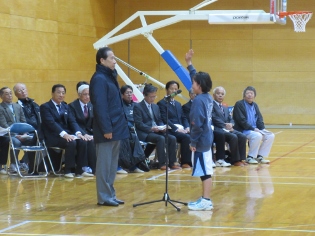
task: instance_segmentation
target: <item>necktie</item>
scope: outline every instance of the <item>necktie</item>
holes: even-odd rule
[[[175,101],[171,101],[170,103],[174,106],[175,106]]]
[[[87,105],[84,105],[84,117],[87,118],[88,116],[88,112]]]
[[[152,126],[156,126],[156,124],[154,120],[153,114],[151,106],[151,104],[148,104],[148,108],[152,121]]]
[[[153,117],[153,112],[152,114],[151,104],[148,104],[148,109],[151,116],[152,119]]]
[[[219,106],[221,110],[221,111],[224,115],[224,110],[222,105],[220,104]]]
[[[58,108],[58,111],[60,116],[64,115],[64,110],[63,110],[61,105],[60,104],[55,106],[59,107]]]

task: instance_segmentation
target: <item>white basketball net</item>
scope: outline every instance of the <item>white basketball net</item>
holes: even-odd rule
[[[289,15],[290,19],[293,21],[294,27],[294,31],[297,32],[305,32],[305,28],[306,24],[311,18],[313,13],[302,13],[300,14],[293,14]]]

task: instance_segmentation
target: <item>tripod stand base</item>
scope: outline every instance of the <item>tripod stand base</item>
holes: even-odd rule
[[[165,206],[167,206],[167,203],[169,203],[178,211],[180,211],[180,207],[179,209],[173,202],[179,203],[184,205],[187,206],[188,204],[189,203],[185,203],[180,201],[175,200],[171,200],[168,194],[169,193],[164,193],[164,195],[162,199],[160,200],[156,200],[142,203],[134,204],[133,203],[133,207],[136,207],[141,205],[145,205],[158,202],[165,202]]]

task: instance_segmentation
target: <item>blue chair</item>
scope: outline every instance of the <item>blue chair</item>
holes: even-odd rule
[[[31,178],[46,177],[48,174],[47,167],[44,158],[43,151],[45,151],[45,147],[40,144],[37,132],[34,128],[34,127],[26,123],[15,123],[10,126],[8,130],[10,141],[10,150],[12,150],[16,165],[18,175],[23,178]],[[22,174],[19,167],[18,162],[19,164],[18,157],[15,152],[16,151],[21,151],[21,150],[25,152],[35,152],[35,158],[34,162],[33,173],[29,174]],[[36,135],[37,141],[37,145],[31,146],[24,146],[16,147],[12,139],[16,134],[27,134],[32,134]],[[36,169],[38,173],[38,166],[41,160],[43,162],[45,169],[45,170],[44,174],[38,175],[31,175],[35,172],[35,168],[37,165]],[[11,175],[10,173],[8,170],[8,174]]]

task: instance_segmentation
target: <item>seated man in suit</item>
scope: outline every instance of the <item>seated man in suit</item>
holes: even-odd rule
[[[176,102],[173,97],[168,104],[165,99],[161,99],[157,104],[160,109],[161,117],[164,123],[169,125],[172,128],[168,130],[171,134],[177,138],[177,142],[181,144],[181,151],[180,149],[181,157],[181,168],[191,168],[192,165],[191,160],[191,153],[189,145],[190,143],[190,137],[189,133],[190,131],[189,124],[187,119],[184,115],[182,111],[181,105],[177,100]],[[179,89],[179,83],[175,81],[168,81],[165,88],[167,95],[169,95],[175,92]],[[167,118],[167,107],[168,109],[168,121]]]
[[[78,98],[71,103],[69,105],[71,111],[76,120],[77,124],[80,126],[82,133],[87,140],[88,167],[83,167],[85,172],[90,173],[95,173],[96,165],[96,156],[95,147],[93,139],[93,108],[90,102],[89,89],[89,85],[79,82],[77,85]]]
[[[243,99],[236,102],[233,111],[233,117],[235,122],[234,129],[239,131],[246,135],[246,136],[249,141],[249,149],[247,159],[247,163],[252,164],[262,163],[263,164],[268,164],[271,162],[265,158],[269,155],[274,139],[275,135],[271,132],[265,129],[263,118],[258,106],[254,101],[256,95],[256,91],[254,87],[248,86],[243,92]]]
[[[12,103],[13,98],[11,89],[7,87],[0,88],[0,94],[2,102],[0,106],[0,126],[4,128],[8,128],[10,126],[15,123],[26,123],[26,121],[22,107],[16,103]],[[11,159],[10,170],[13,174],[17,171],[16,164],[19,164],[20,170],[28,171],[28,160],[32,160],[32,164],[35,157],[35,152],[31,152],[26,156],[25,154],[20,163],[16,163],[12,151],[11,153]],[[30,136],[27,134],[18,134],[12,138],[13,144],[17,147],[24,145],[36,145],[36,137]],[[19,151],[14,152],[18,158]]]
[[[215,144],[215,151],[216,149],[215,155],[215,159],[218,160],[224,160],[225,158],[225,137],[223,133],[218,131],[214,129],[213,132],[213,141]],[[193,67],[192,63],[192,59],[194,52],[191,48],[186,54],[185,56],[185,60],[187,64],[187,68],[189,71],[191,79],[196,73],[197,73],[195,68]],[[217,165],[221,167],[227,167],[231,166],[231,164],[226,162],[221,161],[221,163],[213,163],[213,165],[214,169]]]
[[[224,88],[220,86],[221,87],[217,87],[213,90],[213,94],[214,102],[213,100],[212,121],[214,126],[214,130],[218,132],[223,133],[225,137],[225,141],[229,144],[231,155],[231,163],[236,166],[242,166],[246,165],[245,161],[246,153],[246,143],[247,139],[245,135],[233,129],[234,121],[229,113],[228,108],[222,105],[226,92]],[[225,163],[224,159],[216,159],[216,166],[221,166]]]
[[[166,144],[166,138],[165,134],[166,130],[166,125],[162,122],[158,105],[153,103],[156,97],[157,88],[149,84],[144,87],[143,93],[145,98],[139,103],[134,105],[134,115],[135,125],[136,131],[140,140],[147,142],[152,142],[156,144],[156,150],[159,162],[159,166],[161,170],[166,170],[166,160],[165,145],[168,145],[169,168],[174,169],[181,169],[180,167],[175,165],[176,159],[176,138],[172,135],[168,134],[168,143]],[[164,126],[164,128],[161,127]]]
[[[82,131],[72,114],[68,105],[64,101],[66,90],[65,85],[57,84],[52,87],[52,96],[51,100],[45,103],[40,106],[40,112],[42,123],[42,130],[45,137],[45,140],[48,147],[59,147],[65,149],[65,178],[74,178],[72,171],[75,167],[75,174],[84,176],[85,177],[90,177],[95,176],[91,173],[84,172],[84,167],[87,167],[88,163],[87,154],[87,138],[82,135]],[[54,156],[53,158],[54,166],[58,166],[59,159]],[[78,139],[73,135],[74,133],[78,138]]]

